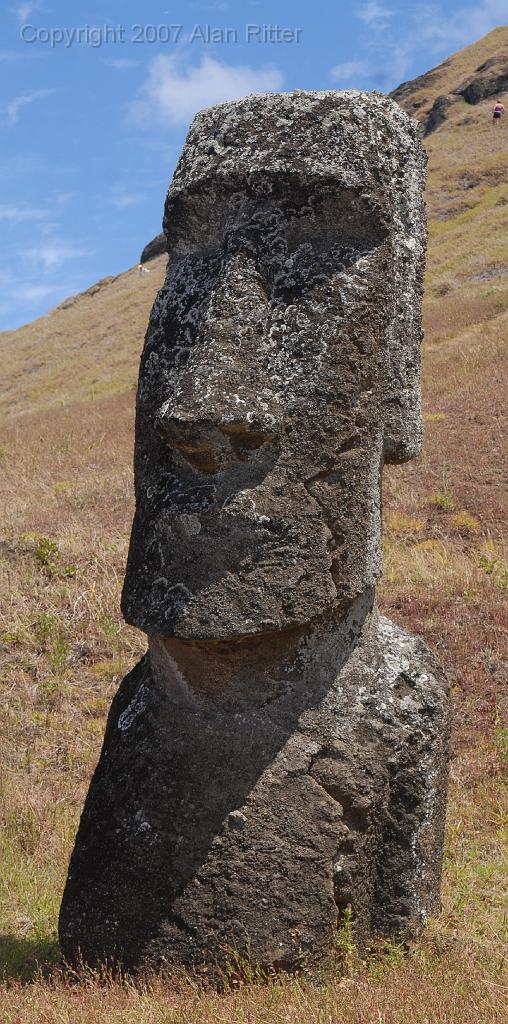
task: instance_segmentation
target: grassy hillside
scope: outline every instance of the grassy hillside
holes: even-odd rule
[[[496,62],[498,70],[508,62],[508,26],[499,26],[477,42],[456,53],[428,72],[409,82],[401,84],[392,94],[417,120],[424,121],[438,97],[453,95],[461,90],[462,86],[472,78],[486,73],[490,74],[495,73],[484,66]]]
[[[233,990],[221,997],[199,991],[184,979],[168,987],[156,980],[144,989],[91,978],[79,983],[57,967],[56,919],[70,848],[88,782],[99,752],[107,709],[118,682],[144,648],[143,636],[123,624],[117,607],[132,513],[133,388],[149,307],[163,274],[163,259],[151,262],[151,274],[139,279],[134,269],[65,302],[46,317],[0,337],[0,357],[8,380],[2,399],[1,475],[2,515],[0,614],[1,699],[0,740],[5,769],[0,782],[0,933],[0,1022],[119,1022],[283,1022],[365,1024],[491,1024],[508,1020],[507,938],[508,757],[506,618],[508,563],[505,515],[508,245],[508,123],[492,128],[490,99],[473,107],[460,100],[448,110],[447,121],[428,137],[430,244],[425,305],[426,335],[423,378],[426,442],[423,458],[405,467],[390,467],[385,476],[385,573],[380,592],[383,610],[433,645],[451,678],[455,704],[455,727],[442,914],[408,956],[395,947],[382,947],[367,965],[359,963],[345,933],[338,944],[345,977],[319,984],[289,980]],[[484,61],[508,49],[508,29],[500,29],[453,57],[419,86],[429,108],[437,96],[456,87]]]
[[[9,419],[19,414],[80,401],[90,401],[104,395],[121,393],[135,386],[138,360],[151,305],[164,276],[165,259],[160,257],[150,263],[150,274],[139,276],[136,267],[115,277],[103,279],[83,293],[69,298],[48,314],[14,331],[0,332],[0,356],[6,380],[0,399],[0,415]]]

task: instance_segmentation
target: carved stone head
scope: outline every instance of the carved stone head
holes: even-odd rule
[[[139,375],[135,456],[136,510],[122,602],[125,619],[148,633],[185,640],[222,640],[292,630],[343,606],[374,585],[380,574],[380,490],[383,461],[405,461],[420,451],[419,359],[423,263],[426,237],[422,196],[425,160],[416,127],[398,106],[382,96],[346,91],[259,95],[204,111],[193,122],[167,198],[165,220],[169,257],[166,279],[153,305]]]

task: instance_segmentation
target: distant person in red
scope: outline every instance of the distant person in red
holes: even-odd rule
[[[505,111],[505,108],[502,102],[498,101],[493,109],[493,122],[496,126],[499,123]]]

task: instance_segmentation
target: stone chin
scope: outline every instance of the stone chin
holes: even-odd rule
[[[381,572],[379,498],[379,456],[374,450],[364,466],[361,458],[344,458],[363,486],[358,486],[354,502],[349,500],[336,479],[339,471],[315,473],[310,479],[289,479],[279,465],[259,485],[229,494],[226,501],[204,508],[187,501],[158,510],[139,500],[134,521],[121,609],[127,622],[149,634],[194,641],[222,641],[291,631],[345,609],[354,599],[377,582]]]
[[[235,507],[208,521],[201,515],[199,534],[185,536],[184,531],[195,529],[197,518],[185,513],[174,517],[162,547],[160,522],[150,524],[138,514],[134,523],[132,546],[141,556],[130,558],[122,600],[122,609],[126,621],[147,633],[191,641],[223,641],[287,631],[301,627],[335,607],[339,599],[331,570],[330,531],[317,517],[302,485],[307,502],[307,515],[296,523],[272,510],[271,515],[256,512],[255,493],[236,495]],[[170,550],[172,558],[165,557]]]
[[[188,501],[159,510],[140,500],[134,521],[121,609],[127,622],[149,634],[191,641],[228,641],[296,630],[345,609],[354,599],[377,582],[381,571],[377,485],[372,480],[377,500],[368,503],[369,476],[378,476],[378,455],[372,453],[370,470],[358,474],[365,486],[358,488],[354,503],[349,503],[332,473],[330,485],[323,471],[309,480],[290,479],[279,463],[258,485],[229,494],[226,501],[203,508]],[[360,462],[353,460],[353,469],[360,470]]]

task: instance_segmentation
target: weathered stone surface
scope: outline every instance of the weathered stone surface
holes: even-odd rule
[[[424,158],[408,116],[386,99],[351,92],[281,95],[213,108],[195,119],[168,195],[165,218],[171,255],[166,281],[155,302],[142,359],[138,395],[135,463],[137,506],[123,598],[124,617],[147,632],[168,632],[183,639],[222,639],[298,626],[340,601],[348,601],[377,580],[380,572],[380,459],[404,460],[418,453],[421,445],[419,390],[420,302],[425,231],[422,193]]]
[[[232,946],[263,964],[286,967],[327,962],[344,907],[351,905],[359,941],[374,933],[412,935],[438,906],[446,784],[449,718],[446,681],[426,647],[377,615],[374,586],[380,574],[380,486],[383,461],[404,461],[420,451],[419,369],[422,276],[426,234],[423,203],[424,159],[415,124],[389,99],[350,91],[257,96],[202,112],[194,121],[168,194],[165,221],[170,256],[166,279],[153,307],[140,369],[135,449],[136,509],[122,603],[125,618],[149,635],[149,653],[123,682],[111,709],[103,751],[86,801],[62,906],[60,932],[65,955],[94,963],[106,959],[134,968],[173,962],[195,967],[223,959]]]
[[[142,251],[140,259],[140,263],[143,264],[163,254],[167,253],[167,243],[165,233],[160,233],[147,244]]]
[[[237,668],[245,673],[243,693],[220,690],[185,693],[150,669],[149,655],[125,679],[111,709],[103,752],[87,799],[63,904],[61,934],[65,954],[75,959],[79,950],[89,962],[120,959],[128,967],[174,963],[191,967],[224,959],[224,947],[233,947],[267,965],[296,969],[301,963],[326,962],[332,952],[340,912],[351,904],[360,940],[375,932],[396,936],[414,934],[429,915],[438,911],[447,752],[446,683],[426,648],[385,619],[367,616],[359,639],[356,635],[366,609],[358,606],[342,626],[307,633],[298,646],[299,660],[318,664],[303,686],[294,684],[295,666],[279,662],[277,644],[263,666],[268,678],[260,683],[256,647],[236,652]],[[323,671],[324,646],[329,669],[345,661],[332,684]]]

